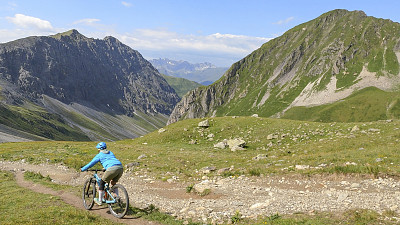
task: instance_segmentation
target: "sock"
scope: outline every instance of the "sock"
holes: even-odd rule
[[[99,201],[102,201],[104,197],[104,190],[99,190]]]

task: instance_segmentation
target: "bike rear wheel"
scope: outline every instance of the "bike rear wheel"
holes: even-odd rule
[[[128,194],[126,190],[122,185],[118,184],[117,184],[112,187],[111,187],[110,191],[111,195],[113,195],[116,201],[115,203],[109,204],[108,205],[110,211],[112,215],[118,218],[121,218],[125,216],[129,208],[129,198]],[[113,199],[109,194],[108,199],[110,201],[114,200]],[[116,189],[118,189],[118,195],[114,194]]]
[[[96,181],[92,178],[90,178],[85,181],[83,188],[82,196],[83,202],[84,207],[89,210],[90,209],[93,207],[94,203],[94,199],[96,195]]]

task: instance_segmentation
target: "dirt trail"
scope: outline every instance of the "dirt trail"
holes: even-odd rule
[[[186,193],[187,184],[176,181],[168,182],[162,182],[148,176],[125,172],[120,181],[127,189],[131,204],[136,207],[144,208],[152,204],[162,212],[169,214],[183,220],[192,219],[196,221],[210,222],[219,224],[228,221],[238,210],[243,217],[254,219],[260,216],[269,216],[277,213],[281,215],[301,212],[311,214],[318,211],[323,212],[341,212],[353,209],[369,209],[381,213],[391,211],[400,214],[400,180],[391,178],[355,177],[333,175],[329,176],[316,175],[311,177],[306,177],[298,175],[286,176],[277,176],[247,177],[243,176],[226,178],[220,177],[196,181],[204,185],[211,190],[211,194],[201,197],[193,193]],[[49,164],[35,165],[22,162],[10,162],[0,161],[0,170],[8,170],[15,171],[22,177],[20,170],[39,172],[44,176],[49,175],[56,183],[79,186],[89,177],[91,173],[80,173],[61,165],[53,165]],[[80,197],[72,196],[70,201],[67,193],[62,193],[48,190],[48,192],[66,199],[69,203],[83,209]],[[117,221],[134,224],[152,224],[150,222],[139,219],[126,219]],[[91,211],[115,219],[110,215],[106,213],[107,209]],[[25,187],[34,188],[31,184],[27,185],[22,183]]]
[[[83,207],[81,198],[71,193],[63,191],[56,191],[52,189],[43,186],[39,184],[24,180],[23,171],[15,171],[17,184],[22,187],[27,188],[35,192],[46,194],[50,194],[51,195],[60,197],[64,202],[82,210],[87,210]],[[127,224],[143,225],[147,225],[151,224],[155,225],[160,223],[158,223],[131,216],[128,215],[121,219],[116,218],[112,215],[111,215],[107,206],[108,205],[100,206],[95,205],[93,209],[90,212],[97,215],[115,222]]]

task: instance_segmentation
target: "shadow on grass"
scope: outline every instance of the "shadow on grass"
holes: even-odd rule
[[[131,217],[137,218],[144,217],[144,216],[156,213],[160,213],[158,209],[153,205],[152,204],[148,206],[147,207],[142,209],[140,208],[130,206],[126,215],[133,216]]]

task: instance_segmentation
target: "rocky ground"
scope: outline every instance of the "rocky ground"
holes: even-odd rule
[[[324,211],[339,212],[351,209],[370,209],[382,213],[386,211],[400,212],[400,181],[392,178],[369,178],[337,176],[315,176],[311,177],[297,176],[281,176],[249,178],[244,176],[233,178],[224,178],[220,177],[210,180],[205,179],[198,182],[197,186],[201,186],[205,189],[211,189],[210,193],[204,196],[193,193],[186,193],[186,189],[189,185],[171,179],[166,182],[161,181],[132,172],[125,172],[120,182],[127,188],[131,202],[136,207],[143,208],[151,204],[163,211],[184,220],[191,217],[196,221],[207,221],[217,223],[227,221],[238,212],[244,217],[253,218],[260,216],[270,216],[277,213],[281,215],[285,214],[302,213],[312,214],[317,211]],[[87,172],[79,173],[60,165],[34,165],[23,162],[12,162],[0,161],[0,170],[23,171],[30,171],[39,172],[45,176],[49,175],[56,183],[81,186],[84,180],[91,175]]]

